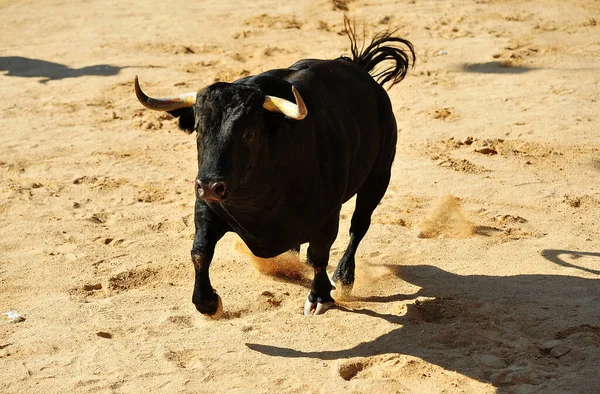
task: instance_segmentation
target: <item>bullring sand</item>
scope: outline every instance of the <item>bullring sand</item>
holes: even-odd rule
[[[600,390],[600,76],[600,3],[593,1],[424,0],[402,1],[221,1],[179,2],[0,0],[0,312],[16,311],[26,320],[16,323],[0,321],[0,392],[7,393],[123,392],[258,393],[391,393],[594,392]],[[211,281],[223,299],[225,314],[214,322],[198,314],[191,302],[194,270],[189,257],[193,234],[194,177],[197,170],[195,138],[178,130],[176,119],[142,108],[132,92],[135,74],[148,94],[162,97],[197,90],[215,81],[229,81],[272,68],[285,67],[302,58],[334,58],[350,52],[343,30],[343,13],[364,24],[368,35],[391,27],[415,45],[418,61],[405,80],[389,91],[398,122],[399,138],[391,183],[357,255],[357,280],[352,297],[340,299],[339,306],[316,318],[301,315],[311,271],[304,270],[305,244],[299,256],[283,256],[279,267],[249,258],[236,235],[229,234],[219,243],[211,270]],[[330,274],[345,248],[354,200],[343,206],[339,236],[331,253]]]

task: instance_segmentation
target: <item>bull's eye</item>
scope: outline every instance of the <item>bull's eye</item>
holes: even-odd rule
[[[242,134],[242,140],[246,142],[248,142],[252,141],[254,134],[252,129],[245,129]]]

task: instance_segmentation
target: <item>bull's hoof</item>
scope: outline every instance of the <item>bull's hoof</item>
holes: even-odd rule
[[[223,313],[223,308],[221,298],[215,291],[211,299],[212,300],[204,301],[199,303],[195,303],[196,309],[202,314],[207,317],[215,320],[220,318]]]
[[[223,312],[223,307],[221,297],[217,294],[215,293],[218,299],[217,303],[217,307],[216,311],[212,314],[205,313],[204,316],[206,316],[212,319],[216,320],[220,318],[222,316]]]
[[[308,316],[313,315],[320,315],[324,313],[336,304],[332,301],[322,303],[317,301],[312,302],[307,298],[304,308],[304,315]]]

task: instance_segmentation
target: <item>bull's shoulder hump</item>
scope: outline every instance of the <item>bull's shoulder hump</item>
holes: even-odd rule
[[[351,61],[342,58],[330,60],[310,59],[300,60],[288,68],[274,69],[263,72],[257,75],[245,77],[233,83],[253,85],[257,87],[267,94],[275,95],[289,100],[293,99],[290,85],[294,85],[301,90],[321,85],[321,81],[327,80],[331,83],[347,86],[347,82],[352,79],[359,78],[356,80],[367,78],[370,82],[372,78],[368,74],[368,73]]]
[[[327,60],[317,59],[303,59],[298,61],[289,67],[269,70],[257,75],[256,77],[278,77],[289,81],[290,80],[306,74],[329,72],[333,71],[360,68],[352,62],[340,58],[338,59]]]

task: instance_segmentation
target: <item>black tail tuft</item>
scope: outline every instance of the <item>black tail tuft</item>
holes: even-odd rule
[[[376,34],[369,45],[365,49],[364,44],[364,36],[362,46],[359,52],[357,41],[355,24],[351,22],[346,16],[344,22],[345,31],[350,40],[353,62],[360,66],[372,75],[372,76],[382,87],[385,83],[390,82],[388,89],[403,80],[407,73],[409,66],[414,66],[416,57],[412,43],[407,40],[393,36],[395,31],[386,31]],[[383,66],[377,66],[386,61],[394,62]],[[398,47],[404,45],[409,51]]]

